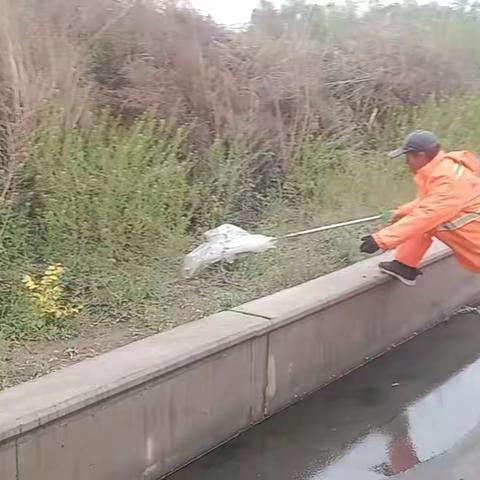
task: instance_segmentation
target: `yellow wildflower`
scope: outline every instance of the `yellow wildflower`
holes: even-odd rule
[[[63,267],[59,262],[49,266],[39,280],[29,275],[25,275],[22,281],[27,291],[28,295],[39,315],[39,325],[44,325],[50,322],[74,315],[80,312],[82,307],[69,304],[62,302],[62,298],[64,291],[60,281],[64,271]]]

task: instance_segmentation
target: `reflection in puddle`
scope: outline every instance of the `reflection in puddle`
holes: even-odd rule
[[[364,480],[375,480],[389,478],[406,471],[419,464],[446,452],[471,432],[480,422],[480,359],[429,393],[406,408],[402,413],[380,430],[368,434],[353,444],[329,465],[311,473],[306,479],[313,480],[343,480],[347,479]]]

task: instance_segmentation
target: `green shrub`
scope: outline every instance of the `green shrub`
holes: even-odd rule
[[[85,254],[99,249],[109,255],[120,258],[133,254],[158,251],[159,247],[184,235],[189,221],[188,211],[189,191],[186,178],[187,170],[181,150],[182,131],[172,129],[167,123],[146,119],[139,120],[131,127],[124,127],[106,113],[90,127],[64,130],[50,121],[38,132],[33,144],[31,168],[38,199],[36,214],[41,224],[43,255],[47,258],[76,254]]]

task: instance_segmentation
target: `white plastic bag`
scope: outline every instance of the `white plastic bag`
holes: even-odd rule
[[[212,230],[206,232],[204,235],[206,242],[201,245],[185,257],[183,267],[183,272],[186,278],[190,278],[209,266],[222,261],[233,263],[237,256],[244,253],[260,253],[275,247],[275,238],[262,235],[251,234],[237,226],[228,224],[224,224]]]

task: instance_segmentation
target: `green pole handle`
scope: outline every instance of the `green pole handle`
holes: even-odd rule
[[[383,211],[381,215],[381,220],[384,221],[389,221],[392,217],[394,212],[392,211]]]

